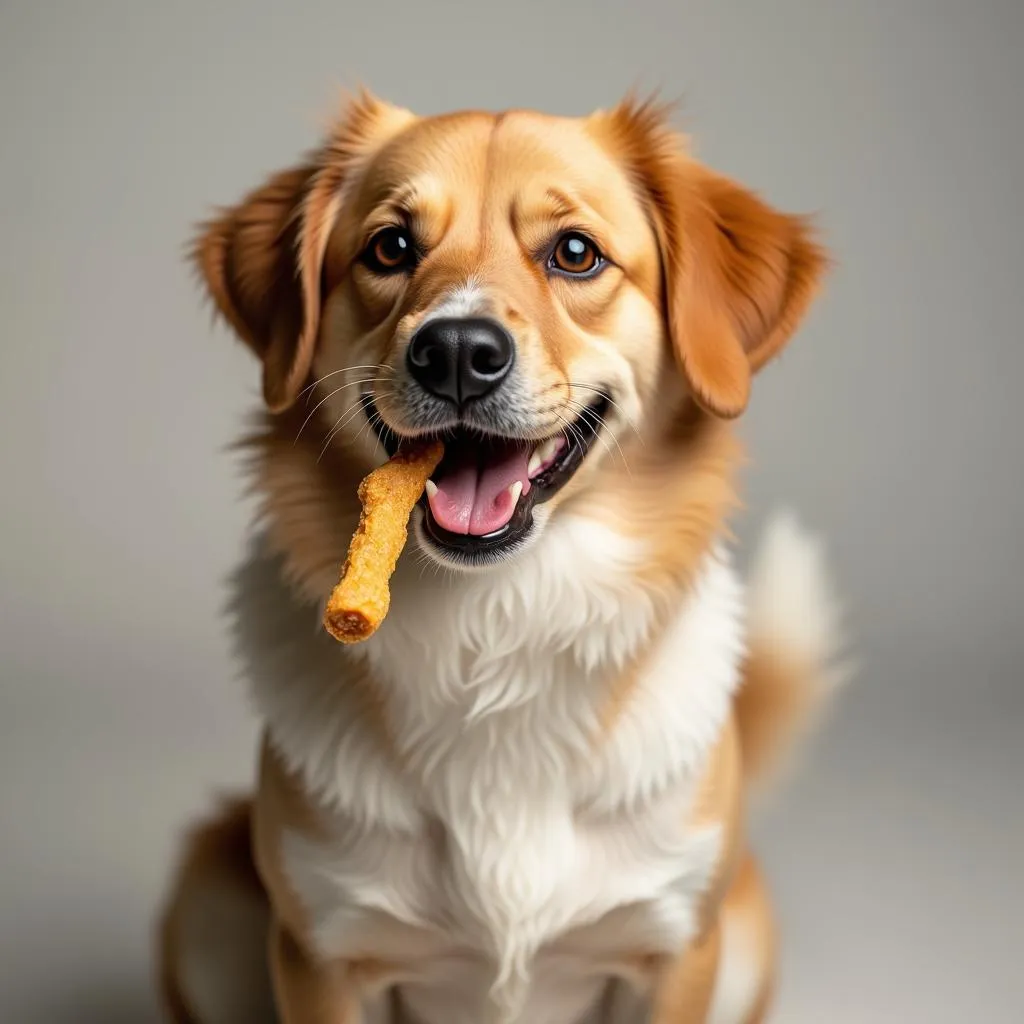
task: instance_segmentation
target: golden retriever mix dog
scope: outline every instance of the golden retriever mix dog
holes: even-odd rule
[[[159,962],[165,1003],[178,1024],[635,1024],[752,1024],[764,1018],[773,986],[776,942],[765,888],[744,838],[745,804],[835,681],[833,611],[817,548],[787,519],[771,528],[749,581],[730,562],[728,525],[742,453],[730,423],[746,408],[753,375],[784,347],[809,306],[827,261],[806,219],[777,212],[747,189],[697,163],[658,106],[630,101],[581,119],[473,111],[424,119],[365,94],[352,100],[322,146],[203,227],[194,256],[216,308],[261,361],[266,410],[243,445],[262,504],[262,530],[232,584],[233,631],[264,731],[254,796],[222,807],[189,838],[161,921]],[[413,516],[409,543],[393,579],[391,613],[375,636],[355,648],[338,645],[318,624],[358,518],[357,482],[409,438],[443,436],[446,452]]]

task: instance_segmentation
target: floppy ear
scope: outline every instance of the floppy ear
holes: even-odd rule
[[[678,233],[662,238],[668,320],[676,354],[696,399],[709,411],[724,418],[737,417],[747,406],[752,375],[782,349],[798,326],[817,291],[827,258],[814,239],[806,219],[778,212],[748,190],[705,169],[681,168],[676,172],[692,181],[680,183],[691,208]]]
[[[276,413],[285,410],[295,401],[309,375],[319,333],[321,305],[321,277],[326,246],[339,212],[342,188],[353,159],[412,119],[411,115],[364,93],[350,104],[325,145],[300,166],[276,174],[236,205],[202,226],[193,250],[194,261],[219,312],[263,362],[263,392],[267,406]]]
[[[627,103],[610,116],[647,198],[661,253],[666,321],[679,365],[697,401],[708,411],[725,419],[740,415],[748,403],[752,374],[783,348],[801,321],[815,294],[828,261],[806,218],[781,213],[740,185],[703,167],[687,155],[683,137],[665,127],[665,108]]]
[[[276,412],[285,409],[293,401],[309,371],[319,323],[318,253],[308,245],[301,251],[298,242],[303,202],[317,169],[311,165],[277,173],[265,184],[245,197],[241,203],[204,225],[193,255],[216,307],[238,335],[263,361],[263,391],[267,405]],[[312,296],[306,290],[309,280],[317,280]]]

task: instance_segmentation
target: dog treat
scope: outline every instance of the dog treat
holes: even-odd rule
[[[390,602],[389,581],[407,539],[408,525],[414,507],[443,454],[443,445],[437,441],[403,448],[385,464],[371,472],[360,484],[358,492],[362,507],[359,523],[351,542],[340,580],[329,597],[324,616],[324,625],[328,632],[343,644],[357,643],[370,637],[380,625],[387,613]]]

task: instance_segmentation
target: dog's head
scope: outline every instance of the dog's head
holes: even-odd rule
[[[425,551],[449,565],[474,565],[511,554],[535,538],[559,505],[586,488],[602,462],[696,404],[710,417],[736,418],[747,404],[752,374],[783,347],[815,293],[825,260],[804,219],[779,213],[748,191],[697,163],[656,106],[630,103],[577,120],[528,113],[467,113],[422,119],[365,95],[351,103],[327,142],[301,166],[281,173],[202,230],[196,257],[219,311],[262,360],[265,399],[275,413],[290,408],[301,395],[330,432],[330,444],[393,451],[406,437],[442,435],[447,452],[431,483],[417,533]]]

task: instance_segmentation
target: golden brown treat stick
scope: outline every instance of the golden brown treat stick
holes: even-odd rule
[[[339,641],[346,644],[360,642],[373,634],[386,616],[390,602],[389,581],[407,539],[408,525],[414,506],[424,490],[428,479],[442,458],[444,445],[436,441],[403,448],[385,464],[371,472],[360,484],[358,493],[362,506],[360,521],[351,542],[340,580],[329,597],[324,616],[324,627]]]

